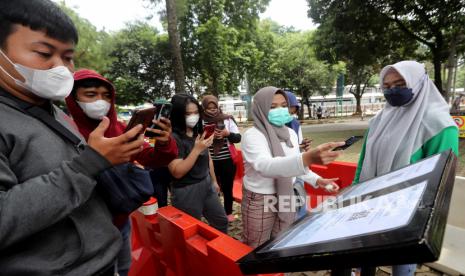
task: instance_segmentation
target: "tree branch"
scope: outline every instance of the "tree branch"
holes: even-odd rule
[[[412,37],[416,40],[421,42],[430,47],[430,48],[434,48],[435,47],[434,43],[428,41],[424,38],[412,32],[397,16],[397,13],[394,18],[392,18],[386,15],[388,19],[394,22],[406,33]]]
[[[366,83],[365,81],[364,86],[361,92],[361,94],[362,96],[365,92],[365,90],[371,77],[368,73],[366,77]]]
[[[429,27],[432,33],[437,33],[438,31],[438,30],[437,26],[433,26],[435,25],[429,20],[429,18],[426,14],[424,10],[424,9],[419,8],[417,5],[414,5],[414,9],[415,13],[417,13],[420,17],[423,22]]]

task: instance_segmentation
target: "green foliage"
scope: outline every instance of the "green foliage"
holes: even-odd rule
[[[220,22],[217,17],[211,17],[206,23],[199,26],[196,30],[195,34],[198,38],[197,53],[196,57],[199,72],[201,77],[202,83],[206,85],[210,91],[216,94],[221,91],[227,91],[231,92],[235,91],[234,84],[238,84],[238,79],[235,80],[234,71],[235,59],[240,57],[240,50],[233,46],[237,45],[238,33],[234,28],[229,28]]]
[[[276,43],[279,35],[274,31],[279,29],[280,27],[276,22],[269,20],[264,20],[259,23],[256,34],[244,47],[245,51],[249,52],[245,55],[249,57],[244,67],[249,85],[251,93],[255,93],[260,88],[271,85],[277,85],[275,82],[274,76],[278,75],[278,69],[276,65],[277,55],[277,47]]]
[[[271,85],[290,90],[298,94],[308,103],[308,98],[313,95],[326,95],[331,92],[336,80],[337,74],[344,71],[344,64],[341,63],[331,64],[318,60],[315,53],[314,44],[314,32],[296,32],[295,30],[285,28],[270,20],[263,20],[259,25],[257,35],[253,41],[257,48],[253,65],[247,68],[248,78],[252,92],[256,91],[262,87]]]
[[[136,104],[146,101],[150,102],[160,97],[169,97],[171,94],[171,86],[172,81],[170,56],[168,39],[167,35],[159,35],[156,29],[143,22],[135,22],[126,26],[126,28],[117,33],[114,38],[115,40],[110,56],[114,61],[110,67],[109,74],[114,81],[118,91],[117,104]]]
[[[86,68],[95,70],[103,74],[106,73],[113,60],[109,57],[107,49],[111,46],[112,41],[110,35],[104,31],[97,31],[96,27],[91,24],[88,20],[81,17],[73,10],[65,5],[64,2],[60,2],[60,6],[71,18],[75,24],[79,35],[79,42],[75,51],[75,66],[77,69]]]
[[[459,88],[465,88],[465,66],[462,66],[457,69],[456,83],[456,87]]]
[[[358,37],[363,39],[359,42],[364,42],[363,38],[377,37],[376,41],[381,45],[381,49],[397,50],[393,52],[401,53],[397,57],[383,54],[383,51],[377,51],[376,48],[369,47],[375,57],[380,58],[387,57],[386,60],[400,59],[411,50],[410,47],[415,44],[420,43],[426,48],[420,49],[418,58],[428,58],[434,64],[434,76],[435,82],[439,89],[442,90],[441,64],[451,55],[465,51],[465,1],[461,0],[438,1],[410,0],[405,1],[395,0],[388,0],[384,1],[374,0],[307,0],[311,7],[309,14],[316,22],[328,26],[326,32],[333,27],[337,29],[338,35],[345,35],[346,31],[358,33]],[[395,42],[397,36],[397,41],[404,43],[404,49],[400,46],[395,47],[386,43],[386,37],[391,42]],[[354,63],[360,58],[355,58]],[[339,51],[337,47],[332,49]]]
[[[292,28],[284,27],[271,20],[258,21],[258,12],[263,12],[269,0],[256,1],[252,0],[176,0],[186,78],[186,85],[193,92],[200,94],[204,91],[215,94],[224,93],[235,94],[240,83],[246,78],[250,85],[250,90],[253,94],[261,87],[273,85],[294,91],[305,99],[315,94],[326,95],[332,90],[338,73],[345,71],[345,64],[338,62],[325,62],[318,60],[317,52],[314,46],[316,37],[314,32],[299,32]],[[109,34],[104,31],[98,32],[94,26],[71,9],[64,7],[76,23],[80,33],[80,42],[76,55],[77,66],[93,69],[109,77],[114,83],[118,91],[117,104],[136,104],[162,97],[170,97],[173,89],[173,73],[168,36],[164,34],[159,34],[156,29],[143,22],[133,22],[118,32]],[[154,4],[165,4],[160,0],[146,0]]]
[[[224,93],[230,94],[235,93],[248,67],[252,66],[252,62],[256,61],[256,54],[260,54],[252,40],[256,35],[256,28],[260,12],[264,9],[270,0],[233,0],[229,1],[221,0],[184,0],[185,6],[185,13],[180,18],[180,29],[184,68],[189,82],[197,83],[197,87],[205,85],[207,92],[217,95]]]
[[[317,61],[312,44],[313,32],[307,32],[305,33],[288,33],[279,38],[278,43],[278,58],[276,66],[279,68],[279,76],[276,76],[279,81],[278,86],[290,89],[304,96],[310,96],[316,93],[323,95],[327,95],[331,91],[336,79],[337,72],[333,71],[331,66],[323,62]]]
[[[315,43],[319,59],[333,63],[344,61],[346,65],[348,82],[355,85],[355,90],[350,91],[357,99],[358,112],[360,112],[360,100],[364,92],[364,87],[369,84],[371,77],[378,72],[384,65],[394,63],[400,60],[411,58],[418,47],[418,43],[407,36],[404,32],[398,31],[395,23],[384,16],[374,11],[372,7],[364,5],[365,0],[338,1],[316,0],[308,0],[310,7],[310,15],[316,23],[320,23],[315,36]]]

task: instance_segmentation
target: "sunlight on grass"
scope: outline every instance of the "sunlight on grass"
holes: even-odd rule
[[[303,136],[306,138],[313,139],[312,146],[316,146],[323,143],[334,141],[343,141],[351,136],[358,135],[364,135],[365,130],[351,130],[347,131],[338,131],[318,132],[304,131]],[[352,146],[345,150],[343,156],[337,161],[343,161],[357,163],[358,161],[363,142],[363,140],[360,140]],[[465,151],[465,139],[460,139],[459,144],[459,156],[457,166],[456,175],[461,176],[465,176],[465,158],[463,158]],[[240,145],[237,146],[240,148]]]
[[[321,132],[314,132],[316,133],[308,132],[304,132],[303,135],[306,138],[313,139],[312,146],[316,146],[326,142],[337,141],[344,141],[351,136],[358,135],[364,135],[365,130],[352,130],[350,131],[343,131]],[[344,153],[338,161],[354,162],[354,163],[358,162],[360,152],[363,144],[363,140],[360,140],[350,147],[345,150],[344,149]]]

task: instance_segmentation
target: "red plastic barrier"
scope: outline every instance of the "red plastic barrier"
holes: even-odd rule
[[[340,187],[340,189],[350,186],[354,178],[357,164],[353,163],[336,161],[325,166],[321,165],[311,165],[310,168],[312,171],[325,178],[340,178],[336,182]],[[316,189],[309,185],[305,185],[306,192],[309,198],[309,208],[314,208],[325,199],[326,196],[331,196],[335,194],[327,192],[323,189]]]
[[[250,252],[252,248],[240,242],[171,206],[158,209],[157,214],[145,216],[136,211],[131,217],[133,230],[133,249],[132,253],[133,261],[129,275],[134,276],[172,275],[181,276],[193,275],[212,276],[216,275],[227,276],[239,276],[243,275],[235,262]]]
[[[143,214],[137,211],[131,215],[132,229],[132,264],[129,276],[135,276],[174,275],[178,276],[203,275],[238,276],[242,275],[235,262],[250,252],[251,248],[175,208],[170,206],[159,209],[155,212],[156,200],[152,199],[142,208]],[[322,177],[329,178],[339,177],[338,183],[342,189],[352,183],[357,164],[344,162],[334,162],[326,166],[312,165],[311,169]],[[239,203],[242,199],[242,179],[245,172],[241,154],[236,173],[233,191],[233,197]],[[310,198],[309,207],[315,207],[321,199],[317,196],[330,195],[321,189],[314,189],[309,185],[304,185]]]
[[[138,211],[132,213],[131,216],[132,231],[131,229],[132,255],[132,264],[129,272],[129,276],[142,276],[165,275],[174,275],[165,262],[165,253],[162,244],[162,237],[160,233],[160,226],[158,220],[158,216],[155,211],[151,212],[151,208],[156,206],[157,201],[153,197],[142,207],[148,207],[143,211],[147,214],[145,215]]]
[[[238,148],[238,161],[236,164],[236,171],[235,178],[233,184],[233,198],[235,202],[241,203],[242,199],[242,186],[244,174],[244,166],[243,157],[241,152]]]

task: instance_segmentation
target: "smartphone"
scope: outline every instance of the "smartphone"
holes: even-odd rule
[[[303,139],[301,144],[299,144],[299,147],[301,151],[306,151],[307,147],[311,145],[313,141],[313,139],[305,138]]]
[[[220,130],[221,130],[225,129],[225,125],[223,121],[221,121],[217,123],[216,128]]]
[[[171,113],[172,107],[171,103],[159,103],[161,104],[156,103],[154,105],[156,109],[156,112],[153,119],[158,120],[163,117],[169,119]],[[146,137],[156,137],[160,135],[155,133],[148,131],[144,133]],[[161,130],[161,129],[158,125],[151,123],[149,128],[156,129]]]
[[[141,131],[140,134],[144,133],[146,128],[152,124],[152,121],[156,113],[156,107],[152,107],[150,108],[135,110],[125,130],[126,133],[128,131],[137,125],[142,123],[143,127]]]
[[[204,127],[205,139],[209,138],[212,134],[213,136],[216,127],[217,126],[213,124],[211,125],[205,125]]]
[[[345,145],[334,148],[333,151],[344,150],[346,149],[364,137],[362,136],[352,136],[345,141]]]

